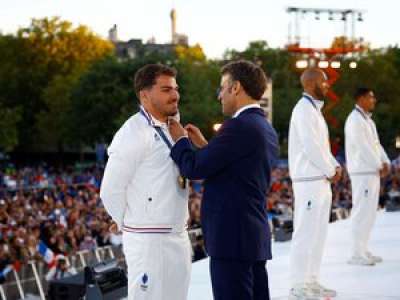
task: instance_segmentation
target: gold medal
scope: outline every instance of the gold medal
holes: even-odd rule
[[[180,175],[178,177],[178,183],[181,188],[184,189],[186,188],[186,178]]]

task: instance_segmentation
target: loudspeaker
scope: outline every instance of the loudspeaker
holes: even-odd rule
[[[385,207],[387,212],[391,212],[400,211],[400,197],[391,197],[386,203]]]
[[[86,291],[85,300],[100,300],[117,299],[122,298],[127,296],[127,278],[125,273],[123,269],[118,267],[118,263],[114,258],[113,260],[102,262],[95,265],[91,267],[85,267],[84,273],[85,275]]]
[[[86,289],[84,275],[83,273],[80,273],[66,278],[55,280],[51,280],[49,284],[48,294],[49,300],[76,300],[81,299],[85,295]]]
[[[127,278],[123,269],[118,266],[118,262],[114,259],[113,260],[102,262],[92,266],[85,267],[84,272],[65,278],[57,280],[53,280],[49,282],[48,296],[49,300],[79,300],[83,299],[88,300],[115,300],[127,297]]]

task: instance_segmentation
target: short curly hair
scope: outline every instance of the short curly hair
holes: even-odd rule
[[[256,100],[260,100],[262,97],[267,87],[267,78],[263,70],[257,65],[249,61],[245,60],[239,60],[237,61],[231,62],[222,67],[221,72],[222,76],[223,75],[229,74],[233,81],[239,81],[241,85],[245,91],[247,95]]]
[[[159,76],[164,75],[176,78],[178,72],[174,68],[161,64],[147,64],[138,70],[135,74],[134,81],[134,85],[135,93],[138,99],[140,99],[139,96],[141,90],[151,88],[156,82],[156,80]]]

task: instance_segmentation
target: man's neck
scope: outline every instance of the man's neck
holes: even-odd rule
[[[167,123],[168,117],[163,115],[156,111],[157,110],[152,109],[152,107],[148,107],[142,104],[142,105],[146,112],[150,114],[152,118],[153,118],[163,123]]]
[[[362,109],[363,112],[368,114],[371,112],[367,110],[366,107],[359,103],[357,103],[357,106]]]
[[[313,99],[317,100],[321,100],[323,99],[318,99],[318,98],[314,92],[314,91],[306,89],[304,89],[304,93],[305,93],[311,96]]]

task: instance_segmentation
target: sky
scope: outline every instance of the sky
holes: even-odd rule
[[[291,18],[285,9],[290,6],[301,7],[353,9],[365,10],[363,22],[356,23],[356,36],[361,36],[375,48],[391,45],[400,44],[399,17],[400,1],[396,0],[290,0],[151,0],[15,0],[11,1],[0,0],[0,30],[3,34],[15,33],[18,28],[29,26],[31,18],[38,18],[58,16],[73,23],[85,25],[102,37],[107,38],[109,30],[115,23],[118,27],[118,39],[123,40],[138,38],[145,42],[154,37],[157,43],[165,43],[171,40],[170,9],[174,7],[177,13],[177,32],[188,35],[190,44],[200,43],[208,58],[221,58],[226,49],[244,50],[250,41],[265,39],[270,47],[283,47],[287,44],[289,23]],[[314,16],[307,17],[301,21],[301,33],[304,46],[315,47],[328,47],[334,36],[343,35],[343,21],[329,22],[327,16],[321,15],[321,21],[315,21]]]

